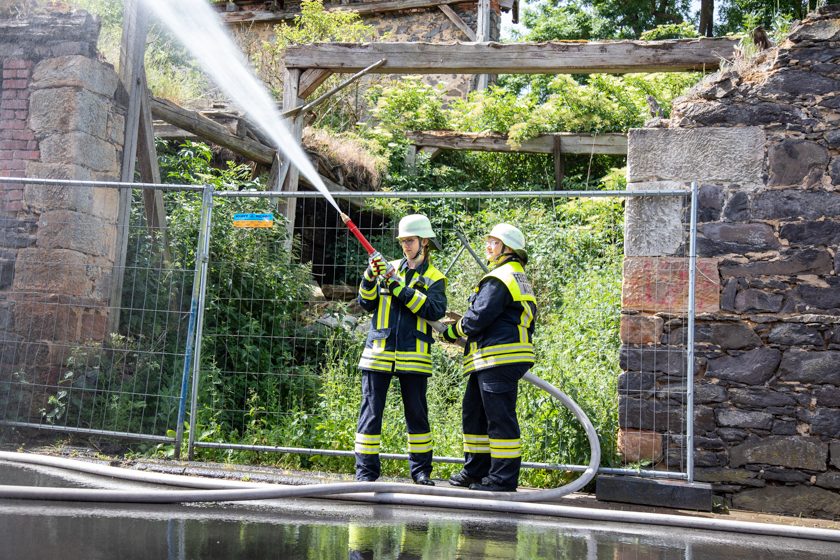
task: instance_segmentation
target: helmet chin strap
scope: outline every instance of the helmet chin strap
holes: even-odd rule
[[[407,257],[408,260],[412,262],[417,262],[419,257],[423,254],[423,260],[425,260],[425,254],[424,252],[426,248],[423,244],[423,238],[419,238],[419,247],[417,252],[411,257]]]
[[[493,266],[497,265],[507,257],[514,254],[506,245],[503,245],[501,252],[497,255],[492,258],[493,259],[488,259],[488,264],[493,265]]]

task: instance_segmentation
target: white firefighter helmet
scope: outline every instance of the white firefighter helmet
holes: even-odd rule
[[[416,236],[420,238],[433,239],[436,237],[429,220],[425,215],[419,214],[412,214],[404,217],[399,221],[397,239],[399,239]]]
[[[493,237],[499,239],[505,245],[518,253],[519,251],[523,251],[525,247],[525,238],[523,234],[519,229],[512,225],[504,223],[502,223],[495,226],[486,237]]]

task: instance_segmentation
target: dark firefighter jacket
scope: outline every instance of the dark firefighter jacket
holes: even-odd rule
[[[387,292],[381,294],[376,280],[370,281],[363,278],[359,290],[359,303],[367,311],[372,311],[371,327],[359,365],[359,369],[387,373],[432,375],[431,346],[434,341],[431,327],[426,320],[437,320],[443,317],[447,304],[444,275],[427,260],[415,270],[408,269],[406,259],[391,262],[403,279],[406,287],[396,297]]]
[[[534,363],[533,332],[537,313],[534,292],[517,257],[511,256],[486,274],[480,281],[470,299],[469,309],[454,327],[458,335],[468,338],[464,353],[464,373],[467,374],[498,366],[519,364],[529,366]]]

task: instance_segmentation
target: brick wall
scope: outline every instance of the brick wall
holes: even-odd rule
[[[0,82],[0,137],[0,175],[15,177],[25,177],[26,161],[37,161],[39,157],[38,144],[33,133],[27,126],[28,115],[29,81],[31,77],[32,61],[15,57],[10,57],[2,60],[2,82]],[[19,212],[22,208],[23,187],[8,185],[2,192],[2,199],[0,203],[0,211],[7,213]]]

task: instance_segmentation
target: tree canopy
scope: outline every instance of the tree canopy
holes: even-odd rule
[[[658,27],[689,24],[701,35],[706,35],[701,14],[705,8],[713,17],[712,34],[716,36],[748,30],[759,25],[769,29],[779,20],[801,19],[818,5],[818,0],[705,0],[698,4],[688,0],[542,0],[528,2],[521,21],[527,31],[516,34],[517,38],[534,41],[585,39],[590,40],[603,39],[642,38],[643,34]]]

